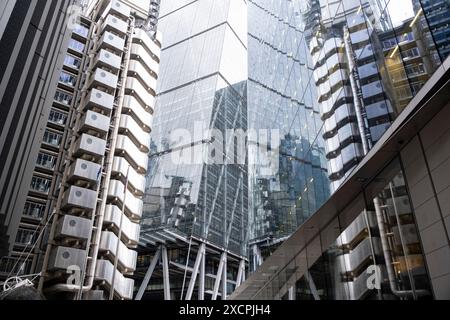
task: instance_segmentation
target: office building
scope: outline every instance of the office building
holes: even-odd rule
[[[17,271],[22,274],[31,270],[31,262],[26,262],[22,270],[18,270],[17,258],[21,253],[24,246],[32,241],[33,234],[30,230],[35,228],[42,216],[41,207],[46,201],[46,196],[41,197],[41,190],[46,190],[48,185],[46,178],[48,174],[47,168],[52,166],[56,149],[49,145],[42,148],[44,131],[47,141],[52,142],[52,135],[47,130],[49,117],[54,120],[51,125],[53,132],[60,132],[61,114],[57,109],[49,110],[56,92],[56,84],[60,75],[70,33],[65,23],[67,9],[74,1],[2,1],[0,5],[0,54],[2,58],[0,64],[0,106],[1,110],[0,125],[0,159],[1,164],[0,179],[0,280]],[[31,195],[27,195],[31,186],[39,193],[37,202],[29,202]],[[42,166],[36,171],[36,161]]]
[[[39,288],[47,298],[90,299],[129,299],[133,297],[134,281],[130,277],[135,269],[137,253],[134,249],[139,241],[139,221],[142,214],[145,175],[147,171],[150,135],[158,73],[161,36],[155,29],[158,1],[152,2],[152,14],[149,14],[150,3],[145,1],[127,1],[106,0],[91,2],[86,14],[70,22],[66,48],[61,52],[63,65],[53,82],[49,84],[51,95],[43,106],[46,117],[32,170],[29,187],[24,193],[27,200],[16,215],[21,222],[13,249],[19,251],[15,262],[9,264],[8,276],[26,275],[30,272],[40,273]]]
[[[337,182],[332,196],[323,206],[268,258],[265,263],[230,297],[236,299],[328,299],[347,300],[370,299],[448,299],[450,294],[448,262],[450,258],[449,246],[447,193],[448,125],[448,92],[449,62],[431,54],[436,45],[430,46],[423,24],[427,19],[427,12],[415,10],[412,1],[391,2],[387,5],[379,1],[371,1],[364,5],[359,2],[348,2],[330,1],[321,8],[321,22],[325,27],[328,20],[336,22],[344,18],[343,28],[349,31],[348,37],[338,38],[336,46],[318,43],[311,36],[312,54],[323,55],[328,69],[336,70],[332,63],[333,49],[341,60],[337,65],[342,79],[348,76],[348,86],[356,91],[351,100],[356,128],[354,142],[361,144],[361,157],[345,173],[346,177]],[[374,140],[374,129],[380,122],[370,120],[374,113],[390,119],[381,123],[384,127]],[[366,63],[348,54],[348,41],[352,41],[353,50],[359,58],[367,51],[373,57]],[[328,83],[332,88],[333,72],[324,72],[323,84]],[[379,93],[380,100],[368,102],[365,94]],[[367,34],[365,42],[356,46],[353,40]],[[400,7],[410,13],[402,16],[397,13]],[[360,17],[366,21],[354,28]],[[325,117],[324,134],[327,143],[327,136]],[[330,32],[331,27],[316,30]],[[362,89],[373,84],[370,91]],[[366,71],[374,76],[367,77]]]
[[[180,0],[161,3],[159,27],[164,36],[161,60],[161,71],[150,158],[150,168],[144,204],[144,215],[141,227],[141,253],[139,258],[143,267],[140,276],[144,281],[138,293],[139,298],[148,299],[224,299],[240,285],[249,269],[255,269],[272,250],[325,201],[328,195],[328,185],[322,137],[316,137],[320,126],[319,112],[312,87],[300,80],[312,73],[311,61],[306,59],[307,46],[296,26],[298,21],[296,6],[290,2],[240,1],[196,1],[186,4]],[[209,136],[196,135],[196,126],[201,129],[214,129],[228,139],[227,132],[231,129],[238,139],[240,133],[256,132],[256,136],[248,136],[248,150],[242,151],[240,143],[227,140],[223,146],[212,143]],[[226,163],[196,161],[195,156],[204,152],[213,159],[224,158]],[[181,138],[189,134],[195,138],[187,141]]]

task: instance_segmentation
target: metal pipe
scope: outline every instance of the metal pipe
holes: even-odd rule
[[[350,71],[349,77],[353,98],[359,133],[361,137],[364,155],[366,155],[369,151],[369,145],[366,134],[365,129],[365,125],[362,113],[362,107],[361,102],[359,98],[358,91],[358,86],[354,77],[355,67],[356,65],[354,60],[353,49],[352,49],[349,37],[349,31],[347,25],[344,28],[344,35],[345,51],[347,56],[348,64]]]
[[[380,205],[380,201],[378,197],[375,197],[373,201],[374,203],[377,221],[380,233],[382,248],[387,270],[389,281],[390,288],[393,294],[401,298],[407,297],[413,295],[414,297],[413,291],[409,290],[398,290],[397,285],[395,273],[392,263],[390,248],[388,242],[386,234],[385,225],[383,214]],[[429,295],[429,292],[426,290],[416,290],[415,292],[416,296],[420,296]]]

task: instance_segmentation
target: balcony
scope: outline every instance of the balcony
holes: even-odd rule
[[[94,73],[89,80],[89,86],[90,88],[94,87],[101,87],[113,91],[117,88],[118,76],[105,70],[98,68],[97,68]]]
[[[64,215],[63,217],[59,219],[56,229],[56,233],[55,237],[59,239],[65,238],[87,240],[92,230],[92,224],[91,220],[75,216],[68,215]]]
[[[145,176],[139,173],[131,166],[129,167],[129,164],[125,158],[119,157],[114,157],[112,172],[117,175],[121,175],[125,179],[128,172],[128,182],[131,186],[139,195],[143,195],[145,190]],[[129,168],[129,172],[128,169]]]
[[[113,31],[113,32],[118,34],[121,36],[126,36],[126,35],[128,28],[128,23],[125,21],[117,17],[112,15],[108,15],[105,20],[105,21],[102,26],[101,30],[104,31]]]
[[[150,131],[151,129],[153,118],[153,108],[149,107],[145,109],[142,107],[141,103],[137,100],[133,96],[125,95],[123,103],[123,108],[125,112],[132,115],[135,120],[147,131]]]
[[[117,270],[114,280],[114,291],[120,298],[132,300],[133,296],[134,284],[134,280],[126,278]],[[96,265],[95,278],[96,280],[105,281],[109,287],[111,287],[114,271],[114,265],[107,260],[98,260]]]
[[[74,266],[78,266],[82,270],[86,254],[86,250],[74,249],[76,248],[64,247],[60,246],[55,248],[51,251],[49,260],[48,269],[49,271],[58,270],[66,270],[70,267]]]
[[[139,223],[133,223],[127,216],[122,214],[121,210],[116,206],[111,204],[106,206],[104,220],[104,224],[111,224],[116,233],[119,230],[121,217],[122,215],[122,240],[130,246],[135,247],[138,245],[140,233],[140,227]]]
[[[115,35],[110,32],[106,31],[101,38],[98,45],[97,49],[108,49],[119,54],[123,53],[125,45],[125,39],[120,38],[120,37]]]
[[[85,114],[81,120],[81,126],[80,128],[81,132],[86,132],[84,133],[91,131],[97,132],[104,135],[108,133],[110,125],[110,117],[101,114],[90,110],[85,113]]]
[[[107,231],[103,231],[101,237],[99,246],[99,250],[106,253],[111,259],[111,261],[114,261],[117,248],[118,240],[119,242],[118,259],[118,266],[120,271],[125,274],[131,274],[135,270],[137,257],[137,252],[129,249],[126,246],[123,242],[119,240],[117,236],[112,232]]]
[[[89,182],[93,182],[98,183],[100,176],[101,165],[93,162],[87,161],[82,159],[78,159],[70,166],[68,175],[69,177],[69,181],[82,180]]]
[[[142,129],[136,121],[131,116],[122,114],[120,118],[120,124],[119,129],[121,133],[128,136],[142,152],[148,153],[149,151],[150,137],[150,133]]]
[[[111,70],[116,73],[120,70],[121,62],[121,57],[117,55],[107,51],[103,49],[101,49],[99,53],[98,53],[94,62],[94,66],[97,68],[106,68]]]
[[[67,190],[65,192],[63,198],[63,209],[77,208],[82,209],[93,210],[96,206],[97,196],[97,192],[88,189],[72,186]]]
[[[116,146],[116,152],[119,151],[119,155],[125,157],[136,170],[140,173],[146,173],[147,168],[148,164],[148,160],[147,153],[140,151],[135,145],[129,137],[122,135],[118,135]]]
[[[86,99],[86,104],[85,102],[84,110],[88,109],[97,108],[107,112],[110,113],[113,107],[114,101],[114,96],[107,93],[103,91],[96,89],[92,89],[88,95]]]
[[[133,220],[141,218],[143,207],[143,202],[141,199],[137,198],[127,189],[126,192],[125,207],[125,211],[130,215]],[[125,186],[121,181],[115,180],[111,180],[108,191],[108,197],[114,200],[118,200],[123,204],[124,196],[124,192]]]
[[[102,139],[86,134],[82,134],[78,139],[76,143],[75,151],[76,155],[81,155],[85,154],[90,155],[97,159],[99,159],[104,156],[105,151],[106,147],[106,141]]]

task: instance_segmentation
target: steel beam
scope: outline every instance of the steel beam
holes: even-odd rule
[[[171,300],[170,287],[169,269],[168,260],[167,248],[166,246],[162,246],[162,250],[161,255],[162,253],[163,271],[163,275],[164,295],[164,299],[167,300]]]
[[[222,274],[224,265],[226,258],[226,252],[223,252],[220,259],[218,270],[216,277],[213,291],[212,300],[217,300],[218,293],[220,284],[222,278]]]
[[[202,243],[199,248],[194,266],[189,284],[188,289],[186,296],[186,300],[191,300],[197,276],[201,262],[201,261],[205,254],[205,245],[206,244]]]
[[[142,283],[135,298],[135,300],[141,300],[142,297],[148,284],[153,272],[160,257],[161,253],[161,245],[156,252],[146,273]]]

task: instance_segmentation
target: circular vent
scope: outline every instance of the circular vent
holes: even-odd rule
[[[80,191],[76,191],[75,195],[77,196],[75,197],[81,197],[82,196],[82,192]]]
[[[68,259],[70,257],[70,253],[66,251],[62,254],[62,256],[64,259]]]
[[[103,97],[102,96],[102,94],[100,93],[96,93],[96,97],[99,98]]]
[[[91,115],[91,119],[95,121],[95,119],[96,121],[98,117],[96,116],[98,115],[93,114]]]
[[[81,163],[81,168],[84,170],[88,169],[87,168],[87,166],[84,162],[82,165]]]
[[[70,220],[69,225],[72,227],[76,226],[77,222],[74,220]]]
[[[101,74],[101,77],[106,77],[106,73],[105,72],[101,72],[100,76]]]
[[[87,141],[88,144],[92,144],[93,142],[94,141],[90,138],[88,138]]]

